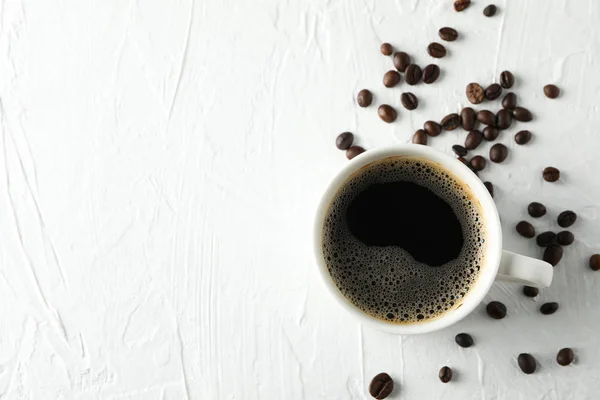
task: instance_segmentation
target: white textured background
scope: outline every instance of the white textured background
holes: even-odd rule
[[[364,399],[371,376],[385,370],[397,380],[396,399],[597,399],[600,395],[600,274],[586,268],[589,254],[600,251],[599,209],[600,39],[600,4],[595,1],[501,1],[495,18],[482,17],[483,2],[477,1],[465,13],[454,13],[451,0],[341,1],[199,1],[3,1],[0,7],[0,388],[0,399]],[[498,139],[512,149],[505,164],[489,166],[481,175],[496,184],[496,199],[504,224],[505,248],[539,257],[539,248],[514,234],[514,224],[526,216],[526,205],[533,199],[547,204],[549,215],[533,223],[538,230],[556,229],[555,216],[567,207],[580,214],[573,230],[577,238],[557,268],[554,285],[534,300],[523,297],[518,286],[496,285],[487,298],[506,302],[510,315],[500,322],[488,319],[483,306],[461,323],[442,332],[416,337],[391,336],[358,325],[333,302],[319,281],[310,246],[312,214],[327,181],[347,160],[333,145],[336,134],[349,129],[366,148],[405,142],[426,119],[438,119],[465,106],[464,87],[470,80],[489,84],[506,68],[515,72],[519,99],[536,114],[535,122],[513,126]],[[461,40],[447,44],[449,55],[437,62],[444,72],[437,84],[412,87],[421,104],[415,112],[400,111],[399,121],[389,126],[378,120],[375,107],[360,110],[353,100],[358,89],[371,88],[379,102],[397,105],[405,84],[386,90],[380,80],[392,61],[379,53],[380,42],[389,41],[423,66],[432,61],[424,49],[443,25],[457,28]],[[516,368],[516,354],[529,351],[541,362],[536,375],[526,376]],[[576,349],[577,365],[561,368],[554,361],[557,350],[567,345]],[[446,151],[466,135],[458,129],[432,140],[432,146]],[[540,170],[551,163],[564,172],[560,183],[543,183]],[[457,348],[452,338],[459,331],[471,332],[477,343],[472,349]],[[516,148],[511,135],[527,126],[535,135],[530,145]],[[542,86],[553,81],[564,90],[557,101],[543,98]],[[561,309],[550,317],[536,311],[544,300],[560,301]],[[444,386],[436,376],[443,364],[455,369],[455,381]],[[487,155],[489,143],[476,152]]]

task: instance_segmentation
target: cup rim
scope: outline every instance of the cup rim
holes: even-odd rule
[[[500,263],[502,248],[502,236],[500,220],[494,201],[482,181],[471,170],[458,160],[440,151],[426,146],[413,144],[400,144],[366,151],[348,162],[332,179],[321,197],[314,222],[313,239],[314,254],[322,280],[329,292],[341,306],[359,321],[382,331],[398,334],[414,334],[431,332],[445,328],[461,320],[478,306],[488,292],[496,277]],[[487,233],[487,248],[481,273],[477,280],[475,285],[465,298],[461,306],[433,320],[409,324],[395,324],[378,319],[367,314],[351,303],[339,290],[329,275],[322,251],[322,232],[325,214],[334,196],[342,184],[355,172],[372,162],[391,157],[401,157],[410,156],[422,157],[438,163],[456,175],[463,183],[467,184],[479,202],[483,211]]]

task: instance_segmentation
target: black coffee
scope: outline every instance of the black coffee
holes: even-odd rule
[[[326,215],[323,232],[323,253],[331,278],[344,296],[362,311],[377,318],[398,323],[408,323],[429,320],[440,316],[452,309],[459,307],[478,277],[486,246],[483,219],[479,204],[468,187],[439,165],[424,159],[409,157],[392,157],[368,165],[350,177],[334,196]]]

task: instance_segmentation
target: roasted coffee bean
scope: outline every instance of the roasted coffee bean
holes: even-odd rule
[[[569,227],[575,223],[577,219],[577,215],[573,211],[567,210],[569,211],[564,211],[559,214],[557,218],[557,221],[560,227],[566,228]]]
[[[439,135],[441,133],[442,129],[441,125],[438,123],[434,121],[426,121],[424,125],[424,129],[426,133],[430,136],[434,137]]]
[[[391,377],[386,373],[378,373],[372,380],[369,386],[369,392],[372,397],[379,400],[384,399],[391,394],[392,390],[393,392],[394,383]]]
[[[465,140],[465,148],[468,150],[473,150],[477,148],[481,143],[483,139],[483,133],[477,130],[471,130],[467,136]]]
[[[546,97],[551,98],[549,99],[554,99],[559,96],[560,92],[560,89],[556,86],[552,84],[551,84],[544,86],[543,90]]]
[[[557,181],[560,177],[560,172],[557,168],[551,167],[546,167],[543,171],[543,179],[548,182],[553,182]]]
[[[471,168],[475,171],[480,171],[484,169],[486,165],[486,161],[484,157],[477,155],[471,159],[469,163]]]
[[[493,127],[489,126],[483,129],[483,137],[488,141],[492,141],[496,139],[497,138],[499,134],[499,130]]]
[[[357,102],[360,107],[368,107],[372,102],[373,97],[371,92],[366,89],[360,90],[357,96]]]
[[[474,343],[472,338],[469,334],[465,333],[460,333],[455,336],[455,341],[460,347],[467,348],[471,347]]]
[[[467,151],[463,146],[459,145],[454,145],[453,144],[452,149],[457,156],[465,156],[467,153]]]
[[[405,80],[407,84],[412,85],[410,86],[415,85],[420,81],[422,73],[421,69],[418,65],[414,64],[411,64],[406,67],[405,74]]]
[[[518,131],[515,135],[515,142],[520,145],[523,145],[528,143],[531,139],[532,135],[530,131],[526,130]]]
[[[452,378],[452,369],[446,366],[445,366],[441,368],[439,372],[439,378],[441,382],[446,383],[450,382]]]
[[[350,146],[351,148],[354,139],[354,135],[350,132],[344,132],[340,134],[339,134],[336,139],[336,147],[341,150],[347,150]]]
[[[439,37],[443,40],[450,42],[455,41],[458,37],[458,33],[455,29],[448,27],[443,27],[438,31]]]
[[[514,84],[515,79],[513,74],[509,71],[503,71],[500,76],[500,83],[502,87],[506,89],[511,88]]]
[[[441,44],[436,42],[432,42],[427,48],[428,53],[431,57],[438,58],[442,58],[446,55],[446,51],[445,47]]]
[[[505,109],[502,109],[497,112],[496,117],[496,124],[497,128],[501,130],[508,129],[510,126],[512,122],[512,116],[511,112]]]
[[[531,374],[535,372],[536,368],[536,362],[535,358],[531,355],[527,353],[521,353],[518,357],[518,364],[520,369],[526,374]]]
[[[495,123],[495,116],[491,111],[487,110],[480,110],[477,114],[477,120],[485,125],[494,127]]]
[[[535,287],[528,286],[524,286],[523,289],[523,294],[528,297],[534,297],[538,295],[539,293],[539,289]]]
[[[485,184],[484,185],[487,189],[492,198],[494,197],[494,187],[492,183],[488,181],[487,181],[483,183]]]
[[[476,120],[476,114],[474,110],[470,107],[466,107],[461,110],[460,116],[461,118],[461,123],[464,130],[470,131],[474,129]]]
[[[533,118],[532,114],[531,113],[528,109],[521,107],[517,107],[512,111],[513,113],[513,117],[518,121],[524,122],[528,122],[532,120]]]
[[[451,131],[457,128],[460,124],[460,117],[457,113],[452,113],[443,118],[441,125],[445,130],[450,131]]]
[[[420,129],[415,132],[415,133],[412,138],[412,143],[417,144],[423,145],[427,145],[427,136],[424,130]]]
[[[400,82],[401,78],[400,74],[397,71],[391,70],[384,74],[383,81],[384,86],[390,88],[395,86]]]
[[[546,214],[546,207],[542,204],[538,202],[531,202],[528,206],[528,211],[529,215],[535,218],[538,218]]]
[[[526,238],[533,238],[535,235],[535,230],[533,226],[533,225],[526,221],[520,221],[516,226],[516,231],[522,236]]]
[[[515,109],[517,106],[517,97],[515,93],[511,92],[508,92],[504,97],[502,101],[502,105],[504,109],[511,111]]]
[[[491,4],[484,8],[483,12],[484,16],[489,17],[491,17],[495,15],[497,10],[497,8],[495,5]]]
[[[549,246],[557,243],[557,236],[554,232],[548,231],[542,233],[537,236],[536,241],[537,245],[541,247],[547,247]]]
[[[558,244],[562,246],[567,246],[573,243],[574,241],[574,235],[572,232],[568,231],[562,231],[557,234],[557,235],[556,239]]]
[[[502,87],[498,84],[494,83],[492,84],[486,88],[484,92],[486,99],[490,100],[494,100],[501,96],[502,91]]]
[[[600,270],[600,254],[595,254],[591,256],[589,261],[589,265],[592,270],[596,271]]]
[[[507,158],[508,154],[508,149],[505,145],[500,143],[495,143],[490,149],[490,151],[489,156],[491,161],[497,163],[501,163]]]
[[[545,250],[543,256],[543,260],[549,263],[553,266],[556,266],[560,261],[563,255],[563,250],[561,246],[557,244],[553,244],[545,248]]]
[[[440,69],[437,65],[433,64],[428,64],[423,71],[423,75],[422,78],[424,83],[426,84],[430,84],[436,81],[438,78],[440,74]]]
[[[380,45],[380,50],[383,55],[388,56],[392,54],[393,50],[393,48],[391,44],[389,43],[384,43]]]
[[[466,90],[466,96],[470,103],[475,104],[480,104],[484,99],[484,91],[482,87],[477,83],[471,83],[467,85]]]
[[[550,315],[557,311],[560,305],[556,302],[548,302],[543,304],[540,308],[540,312],[545,315]]]
[[[471,0],[456,0],[454,3],[454,7],[455,11],[460,12],[468,8],[471,3]]]
[[[413,110],[417,108],[418,106],[418,99],[414,94],[409,92],[406,92],[401,94],[401,102],[404,107],[408,110]]]
[[[383,121],[389,123],[390,123],[395,121],[397,117],[397,113],[395,109],[385,103],[378,108],[378,114]]]
[[[463,157],[457,157],[457,160],[464,164],[464,165],[468,166],[468,164],[467,160]]]
[[[346,150],[346,157],[350,160],[362,153],[366,151],[365,150],[363,147],[359,146],[352,146]]]
[[[396,52],[393,56],[393,62],[394,66],[397,70],[401,72],[405,72],[406,69],[410,63],[410,57],[407,53],[403,52]]]
[[[495,319],[503,319],[506,315],[507,313],[506,306],[502,303],[498,301],[491,301],[486,307],[486,311],[489,316]]]
[[[562,348],[558,353],[556,359],[557,363],[562,366],[566,366],[570,364],[574,361],[574,353],[572,349],[568,348]]]

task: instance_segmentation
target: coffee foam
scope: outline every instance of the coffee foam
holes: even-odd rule
[[[459,307],[478,278],[486,248],[483,215],[479,204],[468,187],[434,162],[420,158],[406,157],[391,157],[365,166],[346,181],[335,195],[327,211],[323,228],[323,255],[331,278],[342,294],[357,307],[371,316],[390,322],[402,324],[432,320],[451,310]],[[372,184],[409,181],[427,188],[450,205],[461,224],[464,241],[463,248],[456,259],[435,268],[418,262],[405,250],[397,246],[368,246],[358,240],[350,233],[346,220],[346,211],[354,198]]]

